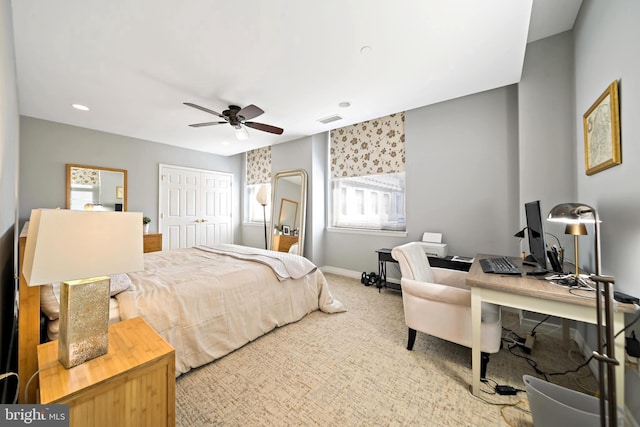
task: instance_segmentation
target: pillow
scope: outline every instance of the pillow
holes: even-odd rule
[[[40,286],[40,301],[41,311],[51,320],[59,319],[60,293],[60,282]],[[131,285],[131,281],[128,275],[124,273],[111,275],[110,290],[110,298],[128,289]]]
[[[119,274],[111,275],[110,290],[110,297],[113,297],[119,293],[124,291],[128,289],[131,285],[131,281],[128,275],[124,273]]]

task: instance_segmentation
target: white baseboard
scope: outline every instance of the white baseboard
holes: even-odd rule
[[[319,269],[324,273],[335,274],[356,279],[360,280],[362,276],[362,272],[359,272],[340,268],[328,266],[324,266]],[[400,284],[400,280],[393,278],[389,278],[386,280],[390,283]]]

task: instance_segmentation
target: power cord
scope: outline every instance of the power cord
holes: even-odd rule
[[[488,405],[500,407],[500,413],[503,420],[510,426],[514,427],[515,425],[508,420],[505,415],[504,410],[508,408],[513,408],[518,410],[531,416],[531,411],[529,410],[527,402],[523,400],[519,400],[516,402],[511,403],[495,402],[490,401],[481,397],[477,396],[472,393],[472,386],[469,384],[468,391],[472,397]],[[484,390],[482,391],[489,394],[497,394],[494,392],[488,392]]]
[[[19,382],[20,380],[18,374],[17,374],[13,372],[6,372],[8,373],[1,374],[0,377],[0,381],[13,376],[16,377],[17,381],[16,386],[16,391],[14,397],[13,404],[16,404],[18,399],[19,389]]]
[[[25,386],[24,395],[24,401],[27,402],[28,402],[28,392],[31,382],[39,373],[39,369],[32,374],[32,375],[27,382]]]

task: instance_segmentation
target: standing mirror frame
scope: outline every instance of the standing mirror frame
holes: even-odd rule
[[[127,170],[94,166],[71,164],[66,164],[66,208],[72,210],[84,210],[86,204],[91,204],[94,210],[119,211],[127,211]]]
[[[271,222],[269,244],[269,249],[294,253],[302,256],[304,248],[307,188],[307,172],[302,169],[277,172],[272,178]],[[293,250],[288,250],[293,246]]]

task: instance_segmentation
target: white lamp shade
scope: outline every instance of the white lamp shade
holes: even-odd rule
[[[269,189],[267,185],[266,184],[262,184],[257,194],[256,199],[258,203],[264,206],[267,205],[270,197],[269,193]]]
[[[142,212],[114,212],[76,211],[57,209],[33,209],[29,222],[22,270],[28,286],[37,286],[53,282],[66,281],[143,270],[143,249]]]

